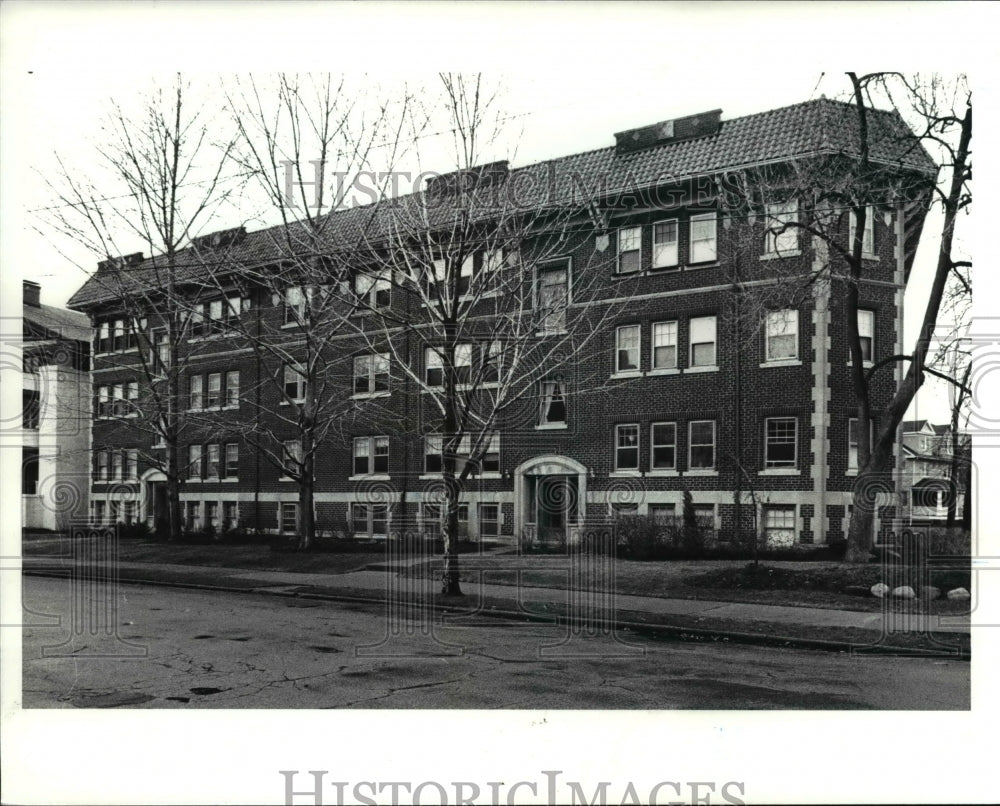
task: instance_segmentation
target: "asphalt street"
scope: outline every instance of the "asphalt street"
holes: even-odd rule
[[[107,597],[104,589],[72,589],[67,579],[25,577],[23,707],[262,708],[882,709],[954,710],[970,707],[970,663],[956,660],[890,657],[704,642],[681,642],[629,634],[575,633],[565,626],[466,616],[435,624],[419,612],[386,611],[386,606],[329,602],[256,593],[236,594],[139,585],[120,585],[118,597]]]

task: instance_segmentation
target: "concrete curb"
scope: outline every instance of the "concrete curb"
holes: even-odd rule
[[[703,628],[616,618],[614,630],[654,635],[679,641],[728,642],[750,645],[860,654],[945,658],[969,661],[972,653],[959,650],[950,652],[919,648],[877,644],[861,645],[857,643],[747,632],[714,628]],[[279,586],[237,587],[131,577],[118,577],[120,583],[148,585],[230,593],[257,594],[311,600],[374,605],[386,603],[386,598],[377,594],[367,596],[306,590],[276,590]],[[526,622],[586,625],[592,623],[586,619],[569,617],[560,613],[545,614],[494,608],[487,610],[472,611],[469,615],[482,616]],[[44,569],[25,569],[21,573],[31,576],[66,578],[67,574]],[[440,613],[464,613],[469,609],[435,600],[434,606]],[[961,633],[949,633],[949,635],[968,635]]]

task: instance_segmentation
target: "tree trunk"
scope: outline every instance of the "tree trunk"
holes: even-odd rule
[[[442,526],[445,562],[442,583],[442,594],[449,596],[459,596],[464,595],[460,585],[460,574],[458,550],[458,501],[456,480],[453,471],[450,476],[446,475],[445,480],[446,497],[445,508],[445,515]]]

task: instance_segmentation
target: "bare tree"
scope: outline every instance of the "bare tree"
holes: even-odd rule
[[[182,529],[179,494],[183,479],[178,450],[186,418],[180,400],[180,380],[193,353],[187,346],[198,308],[188,297],[185,249],[239,189],[240,176],[227,173],[236,140],[219,127],[209,105],[192,102],[192,86],[178,74],[170,86],[156,87],[144,97],[138,115],[113,102],[95,168],[89,171],[55,156],[56,176],[46,179],[56,203],[40,213],[36,229],[53,241],[64,255],[69,253],[58,241],[67,238],[74,249],[83,248],[100,260],[98,273],[92,277],[89,292],[79,304],[96,316],[107,311],[114,315],[98,328],[97,352],[125,353],[106,357],[105,366],[119,365],[136,373],[137,381],[124,387],[122,398],[98,402],[127,428],[154,437],[165,452],[152,451],[144,458],[166,474],[170,536],[177,539]],[[145,261],[137,245],[154,257]]]
[[[776,254],[800,236],[812,238],[817,259],[811,270],[796,276],[779,276],[765,293],[756,293],[756,315],[784,304],[796,304],[827,283],[842,296],[850,361],[850,381],[858,411],[858,434],[872,434],[872,440],[858,439],[858,474],[848,539],[847,560],[861,562],[869,557],[876,492],[890,490],[884,480],[890,476],[899,423],[928,373],[948,379],[948,375],[929,365],[930,351],[947,282],[971,263],[954,257],[956,223],[971,201],[971,96],[963,76],[950,86],[938,77],[926,80],[893,73],[849,74],[852,113],[842,115],[836,123],[851,128],[855,146],[840,153],[822,155],[733,177],[729,201],[735,214],[758,220]],[[859,323],[862,287],[869,278],[869,223],[873,215],[892,215],[902,228],[906,239],[899,247],[908,266],[929,205],[941,205],[942,224],[935,271],[916,342],[909,353],[890,355],[871,364]],[[871,388],[878,376],[902,362],[907,365],[883,403]],[[893,113],[877,111],[878,103],[889,103]],[[938,169],[936,178],[926,148],[932,152]],[[912,132],[902,120],[917,121]]]
[[[612,259],[606,252],[594,252],[591,265],[568,265],[568,242],[592,223],[586,203],[535,195],[523,189],[543,187],[549,179],[540,165],[512,171],[506,161],[484,162],[484,154],[499,147],[505,121],[496,95],[479,76],[441,75],[441,99],[425,108],[445,109],[455,171],[432,177],[427,186],[408,196],[382,198],[363,228],[363,241],[345,266],[351,274],[351,301],[359,314],[346,320],[359,344],[384,368],[393,391],[407,394],[410,427],[421,412],[416,438],[424,440],[427,473],[440,478],[435,484],[445,556],[442,593],[460,595],[458,552],[459,499],[464,489],[481,474],[500,471],[496,446],[499,433],[512,434],[519,428],[565,423],[568,398],[584,401],[586,394],[608,387],[608,378],[584,377],[576,361],[622,304],[588,305],[599,293],[597,278],[607,276],[596,268]],[[426,125],[422,105],[413,106],[402,137],[415,144]],[[355,373],[362,380],[366,369],[363,355]]]

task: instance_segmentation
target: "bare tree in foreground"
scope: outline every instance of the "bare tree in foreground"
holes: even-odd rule
[[[957,382],[929,364],[930,350],[947,285],[954,276],[972,264],[954,257],[956,224],[970,204],[972,98],[963,76],[950,85],[936,76],[928,81],[892,73],[848,74],[855,115],[844,123],[856,129],[857,153],[797,162],[787,171],[763,169],[734,192],[733,208],[742,212],[761,210],[765,229],[776,246],[810,236],[823,252],[822,266],[803,277],[783,277],[759,300],[757,315],[778,303],[796,305],[826,283],[843,296],[851,370],[851,385],[858,408],[858,434],[872,434],[872,440],[858,439],[858,473],[846,557],[851,562],[865,562],[869,556],[877,493],[892,491],[885,479],[891,478],[899,424],[928,373]],[[868,276],[864,257],[871,247],[865,240],[871,215],[901,214],[907,224],[921,219],[931,203],[941,206],[942,222],[934,274],[916,342],[908,354],[888,356],[866,367],[868,355],[859,327],[859,289]],[[884,162],[872,153],[880,141],[891,141],[905,158],[927,147],[939,168],[936,184],[933,176]],[[896,366],[903,361],[907,366],[887,403],[877,407],[870,389],[873,377]],[[906,119],[916,121],[914,133],[886,122],[885,113],[875,111],[877,102],[887,102]],[[906,260],[916,244],[908,230]],[[851,234],[845,246],[843,235],[845,229]]]
[[[107,299],[106,308],[118,314],[107,329],[98,331],[98,353],[138,347],[136,356],[123,357],[121,365],[137,372],[138,379],[133,398],[130,386],[123,389],[124,399],[107,401],[109,413],[138,433],[152,434],[163,447],[162,456],[153,451],[145,458],[162,469],[166,477],[169,529],[172,540],[179,537],[182,527],[179,492],[184,479],[178,453],[185,420],[179,385],[191,356],[187,346],[197,308],[187,295],[183,272],[183,250],[240,187],[227,172],[235,139],[216,136],[219,128],[206,106],[191,103],[191,85],[178,75],[172,86],[153,89],[144,99],[138,116],[113,103],[103,142],[98,148],[98,168],[91,173],[56,156],[56,177],[48,182],[57,203],[42,213],[36,229],[48,238],[67,238],[75,248],[82,247],[102,263],[94,279]],[[139,245],[157,258],[140,269],[142,253],[131,253]]]

